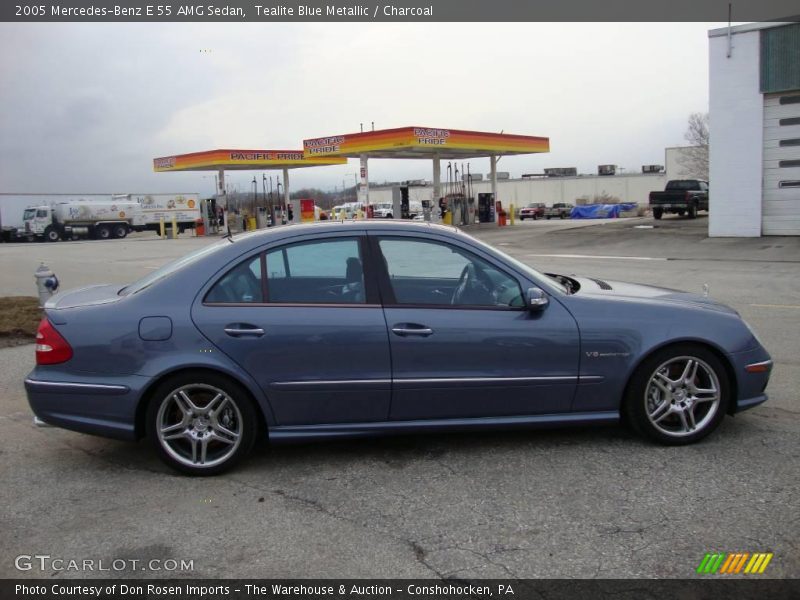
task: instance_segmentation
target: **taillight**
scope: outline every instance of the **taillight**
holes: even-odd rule
[[[62,363],[71,359],[73,355],[72,349],[65,339],[60,335],[47,318],[43,318],[39,325],[36,337],[36,361],[37,365],[49,365]]]

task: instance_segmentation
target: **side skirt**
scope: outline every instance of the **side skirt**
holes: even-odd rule
[[[493,430],[566,427],[571,426],[614,423],[619,421],[620,415],[618,411],[606,411],[604,412],[556,414],[530,416],[491,417],[381,422],[278,426],[270,427],[268,432],[270,441],[276,443],[287,443],[329,439],[339,439],[436,432],[454,432],[474,430]]]

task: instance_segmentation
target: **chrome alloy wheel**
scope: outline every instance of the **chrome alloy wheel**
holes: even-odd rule
[[[162,402],[156,417],[156,432],[159,443],[170,456],[180,463],[191,467],[210,468],[226,461],[235,453],[241,443],[243,423],[242,415],[235,401],[225,391],[210,385],[197,383],[183,386],[170,393]]]
[[[650,378],[645,390],[645,407],[648,418],[655,428],[668,436],[677,437],[689,436],[704,429],[714,418],[719,408],[721,394],[719,380],[714,370],[704,361],[692,356],[679,356],[669,360],[657,368]]]

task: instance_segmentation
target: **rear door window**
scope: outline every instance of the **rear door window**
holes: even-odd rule
[[[262,280],[261,255],[248,259],[227,272],[212,288],[206,297],[206,303],[262,303],[264,300]]]
[[[363,263],[360,240],[356,238],[343,238],[337,237],[283,246],[266,252],[267,294],[269,303],[323,304],[366,304]]]

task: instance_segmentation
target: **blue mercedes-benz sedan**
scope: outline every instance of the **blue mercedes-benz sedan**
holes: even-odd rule
[[[698,441],[712,432],[726,416],[765,402],[772,361],[750,328],[733,309],[702,296],[661,288],[539,272],[452,227],[380,220],[326,223],[283,227],[225,238],[171,263],[129,286],[100,285],[58,294],[47,303],[37,337],[37,365],[24,382],[37,422],[86,433],[133,440],[147,436],[164,462],[189,474],[215,474],[230,468],[246,456],[259,436],[280,442],[432,431],[570,425],[626,421],[644,436],[671,446]]]

